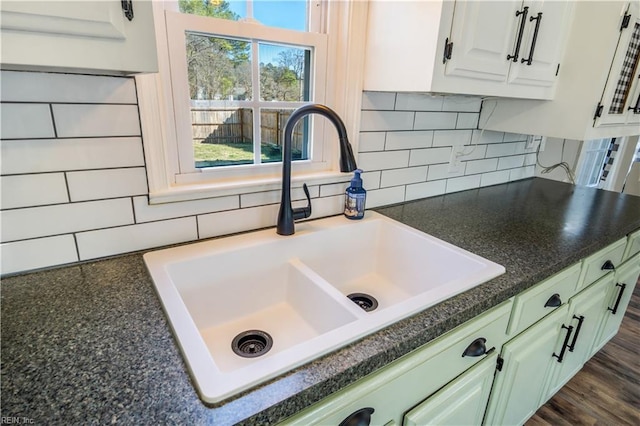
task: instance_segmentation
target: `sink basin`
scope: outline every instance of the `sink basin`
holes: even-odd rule
[[[504,268],[499,265],[374,212],[367,212],[364,220],[352,221],[340,216],[299,223],[293,236],[279,236],[272,229],[223,238],[147,253],[144,259],[201,398],[208,403],[218,402],[386,326],[504,273]]]

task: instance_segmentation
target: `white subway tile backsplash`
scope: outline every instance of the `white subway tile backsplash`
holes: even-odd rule
[[[435,196],[444,194],[446,189],[446,182],[448,181],[444,180],[431,181],[415,184],[407,185],[406,190],[406,201]]]
[[[134,78],[28,72],[0,71],[3,135],[7,140],[1,140],[2,230],[2,274],[96,258],[188,241],[275,226],[280,199],[280,191],[268,191],[208,199],[152,205],[148,202],[145,164],[140,131]],[[363,92],[358,161],[367,193],[367,209],[375,207],[533,176],[536,149],[525,149],[526,136],[476,130],[481,103],[480,97],[407,93]],[[346,182],[311,187],[313,218],[343,213]],[[461,166],[456,173],[448,173],[452,147],[462,147]],[[294,207],[307,204],[301,187],[293,190]]]
[[[133,223],[133,213],[130,198],[63,204],[40,207],[34,207],[0,211],[0,215],[2,223],[1,236],[2,242],[19,240],[109,227]]]
[[[0,139],[46,138],[55,137],[55,132],[51,115],[51,111],[48,104],[31,104],[9,103],[4,103],[0,105]]]
[[[478,127],[479,113],[458,113],[458,116],[456,125],[456,129],[475,129]]]
[[[451,95],[449,96],[445,96],[443,104],[443,111],[471,112],[475,112],[479,113],[481,107],[482,101],[479,97]]]
[[[267,191],[243,194],[240,195],[240,208],[253,207],[263,205],[280,203],[281,199],[281,190],[274,190],[272,191]],[[292,201],[301,200],[306,200],[306,196],[302,187],[291,188],[291,197]],[[319,185],[309,186],[308,188],[311,198],[315,198],[319,196]]]
[[[180,202],[159,204],[153,205],[149,204],[147,196],[134,197],[133,202],[136,222],[140,223],[182,217],[214,212],[220,211],[240,209],[238,194],[229,196],[207,199]]]
[[[413,167],[391,170],[382,171],[381,182],[381,188],[409,184],[413,183],[417,183],[426,181],[427,173],[427,166],[420,167]]]
[[[81,260],[92,259],[167,245],[197,240],[197,230],[195,217],[184,218],[161,221],[82,232],[76,235]]]
[[[523,155],[517,155],[519,156],[500,157],[498,163],[498,170],[508,169],[513,168],[520,167],[524,166],[524,162],[525,156]]]
[[[409,164],[410,167],[414,166],[444,163],[449,161],[451,154],[451,147],[441,147],[437,148],[417,149],[411,150]]]
[[[526,149],[526,142],[516,142],[514,143],[516,147],[515,150],[515,154],[524,154],[532,151],[530,149]]]
[[[141,138],[132,138],[52,139],[1,141],[0,146],[2,171],[3,175],[13,174],[79,170],[121,167],[144,166],[144,159]]]
[[[48,174],[25,175],[5,176],[0,178],[1,197],[0,208],[6,209],[53,204],[69,202],[64,173],[46,173]]]
[[[48,237],[0,244],[0,274],[8,274],[75,262],[79,260],[77,255],[75,243],[74,239],[72,235],[59,235],[61,236]]]
[[[52,108],[58,137],[97,137],[120,136],[137,136],[141,134],[137,105],[108,105],[86,104],[53,104]]]
[[[537,156],[534,152],[533,154],[529,154],[525,155],[525,159],[524,164],[526,166],[535,165],[537,160]]]
[[[318,198],[312,200],[312,214],[309,219],[314,219],[344,213],[345,201],[344,195],[336,195],[334,196]],[[301,223],[300,221],[295,223]]]
[[[78,103],[118,103],[137,104],[137,99],[134,78],[70,74],[11,71],[0,71],[0,99],[4,102],[12,101],[29,102]]]
[[[362,101],[362,110],[393,110],[395,105],[396,97],[396,93],[386,92],[363,92]]]
[[[412,130],[416,113],[412,112],[398,111],[374,111],[364,110],[361,114],[361,131],[382,131],[405,130]]]
[[[485,173],[481,175],[481,186],[486,186],[495,185],[508,182],[510,175],[510,170],[503,170],[501,171],[497,171],[493,172]]]
[[[504,134],[503,132],[488,131],[482,130],[473,130],[472,143],[477,144],[484,144],[501,143],[503,142]]]
[[[472,134],[472,130],[440,130],[434,132],[433,147],[455,146],[466,145],[470,143]]]
[[[503,142],[504,142],[526,141],[528,139],[528,135],[509,133],[505,133],[504,135]]]
[[[419,93],[398,93],[396,100],[395,109],[398,110],[425,111],[442,111],[444,96],[440,95],[436,95]]]
[[[387,151],[392,150],[396,150],[418,148],[428,148],[432,146],[434,133],[433,131],[404,131],[402,132],[387,132],[385,148]]]
[[[457,113],[449,112],[415,112],[415,119],[414,130],[454,129],[456,128]]]
[[[362,170],[367,171],[390,169],[408,167],[410,151],[406,150],[401,151],[389,151],[381,152],[359,153],[358,164]]]
[[[486,158],[485,157],[487,149],[487,145],[466,145],[460,154],[459,159],[462,161],[469,161],[474,160]]]
[[[484,173],[497,170],[498,162],[498,158],[493,158],[491,159],[486,159],[470,161],[466,162],[466,174],[468,175],[475,174]]]
[[[346,188],[350,186],[350,182],[342,182],[344,183],[329,184],[320,186],[320,197],[326,197],[340,195],[344,195]],[[363,183],[364,185],[364,178]]]
[[[366,208],[373,208],[385,205],[397,203],[404,201],[405,190],[405,186],[395,186],[397,187],[392,187],[368,191],[367,193]]]
[[[446,186],[446,193],[456,192],[480,187],[481,175],[472,175],[470,176],[466,176],[448,179]]]
[[[381,175],[382,171],[373,171],[369,172],[365,172],[360,175],[363,181],[363,187],[367,190],[376,189],[380,188]]]
[[[386,134],[385,132],[363,132],[359,134],[358,151],[361,152],[380,151],[384,150]]]
[[[71,201],[83,201],[131,196],[148,194],[146,175],[145,167],[138,168],[111,169],[103,170],[93,170],[74,172],[68,172],[67,177]]]
[[[459,171],[451,172],[449,171],[450,165],[448,164],[444,164],[430,165],[428,171],[427,180],[431,181],[434,180],[445,179],[454,177],[463,176],[465,168],[464,169],[465,163],[463,162],[461,167]]]
[[[200,239],[213,237],[262,228],[275,226],[276,224],[279,206],[275,204],[262,206],[209,214],[197,215],[199,234]]]
[[[510,172],[509,181],[513,181],[533,177],[535,174],[535,166],[526,166],[528,167],[523,167],[509,170]]]
[[[499,144],[491,144],[487,146],[486,157],[499,157],[517,155],[518,145],[517,143],[501,143]]]

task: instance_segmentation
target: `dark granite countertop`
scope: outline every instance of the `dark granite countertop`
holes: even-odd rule
[[[640,227],[640,198],[539,179],[527,180],[446,195],[378,209],[379,212],[505,266],[507,272],[501,276],[281,376],[217,407],[207,407],[199,400],[139,253],[115,258],[5,278],[1,290],[1,415],[33,420],[35,424],[97,424],[117,422],[151,424],[182,423],[225,425],[240,422],[252,424],[277,422],[349,384],[618,239]]]

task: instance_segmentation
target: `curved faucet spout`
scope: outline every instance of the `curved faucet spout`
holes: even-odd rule
[[[303,187],[308,201],[307,207],[293,209],[291,205],[291,182],[292,140],[293,130],[298,121],[305,116],[311,114],[319,114],[327,118],[337,130],[340,144],[340,171],[349,172],[358,168],[349,142],[345,125],[335,111],[322,104],[309,104],[296,109],[289,118],[285,126],[283,134],[283,161],[282,193],[277,225],[277,234],[282,235],[291,235],[295,233],[294,220],[310,217],[311,213],[311,206],[310,197],[305,183]]]

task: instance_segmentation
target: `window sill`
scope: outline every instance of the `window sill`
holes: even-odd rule
[[[237,179],[213,183],[174,185],[164,190],[149,192],[149,201],[151,205],[195,200],[275,190],[281,189],[282,181],[281,175],[269,178],[238,180]],[[351,178],[352,173],[343,173],[335,171],[322,172],[293,175],[291,184],[292,188],[302,187],[303,182],[309,185],[322,185],[348,182]]]

